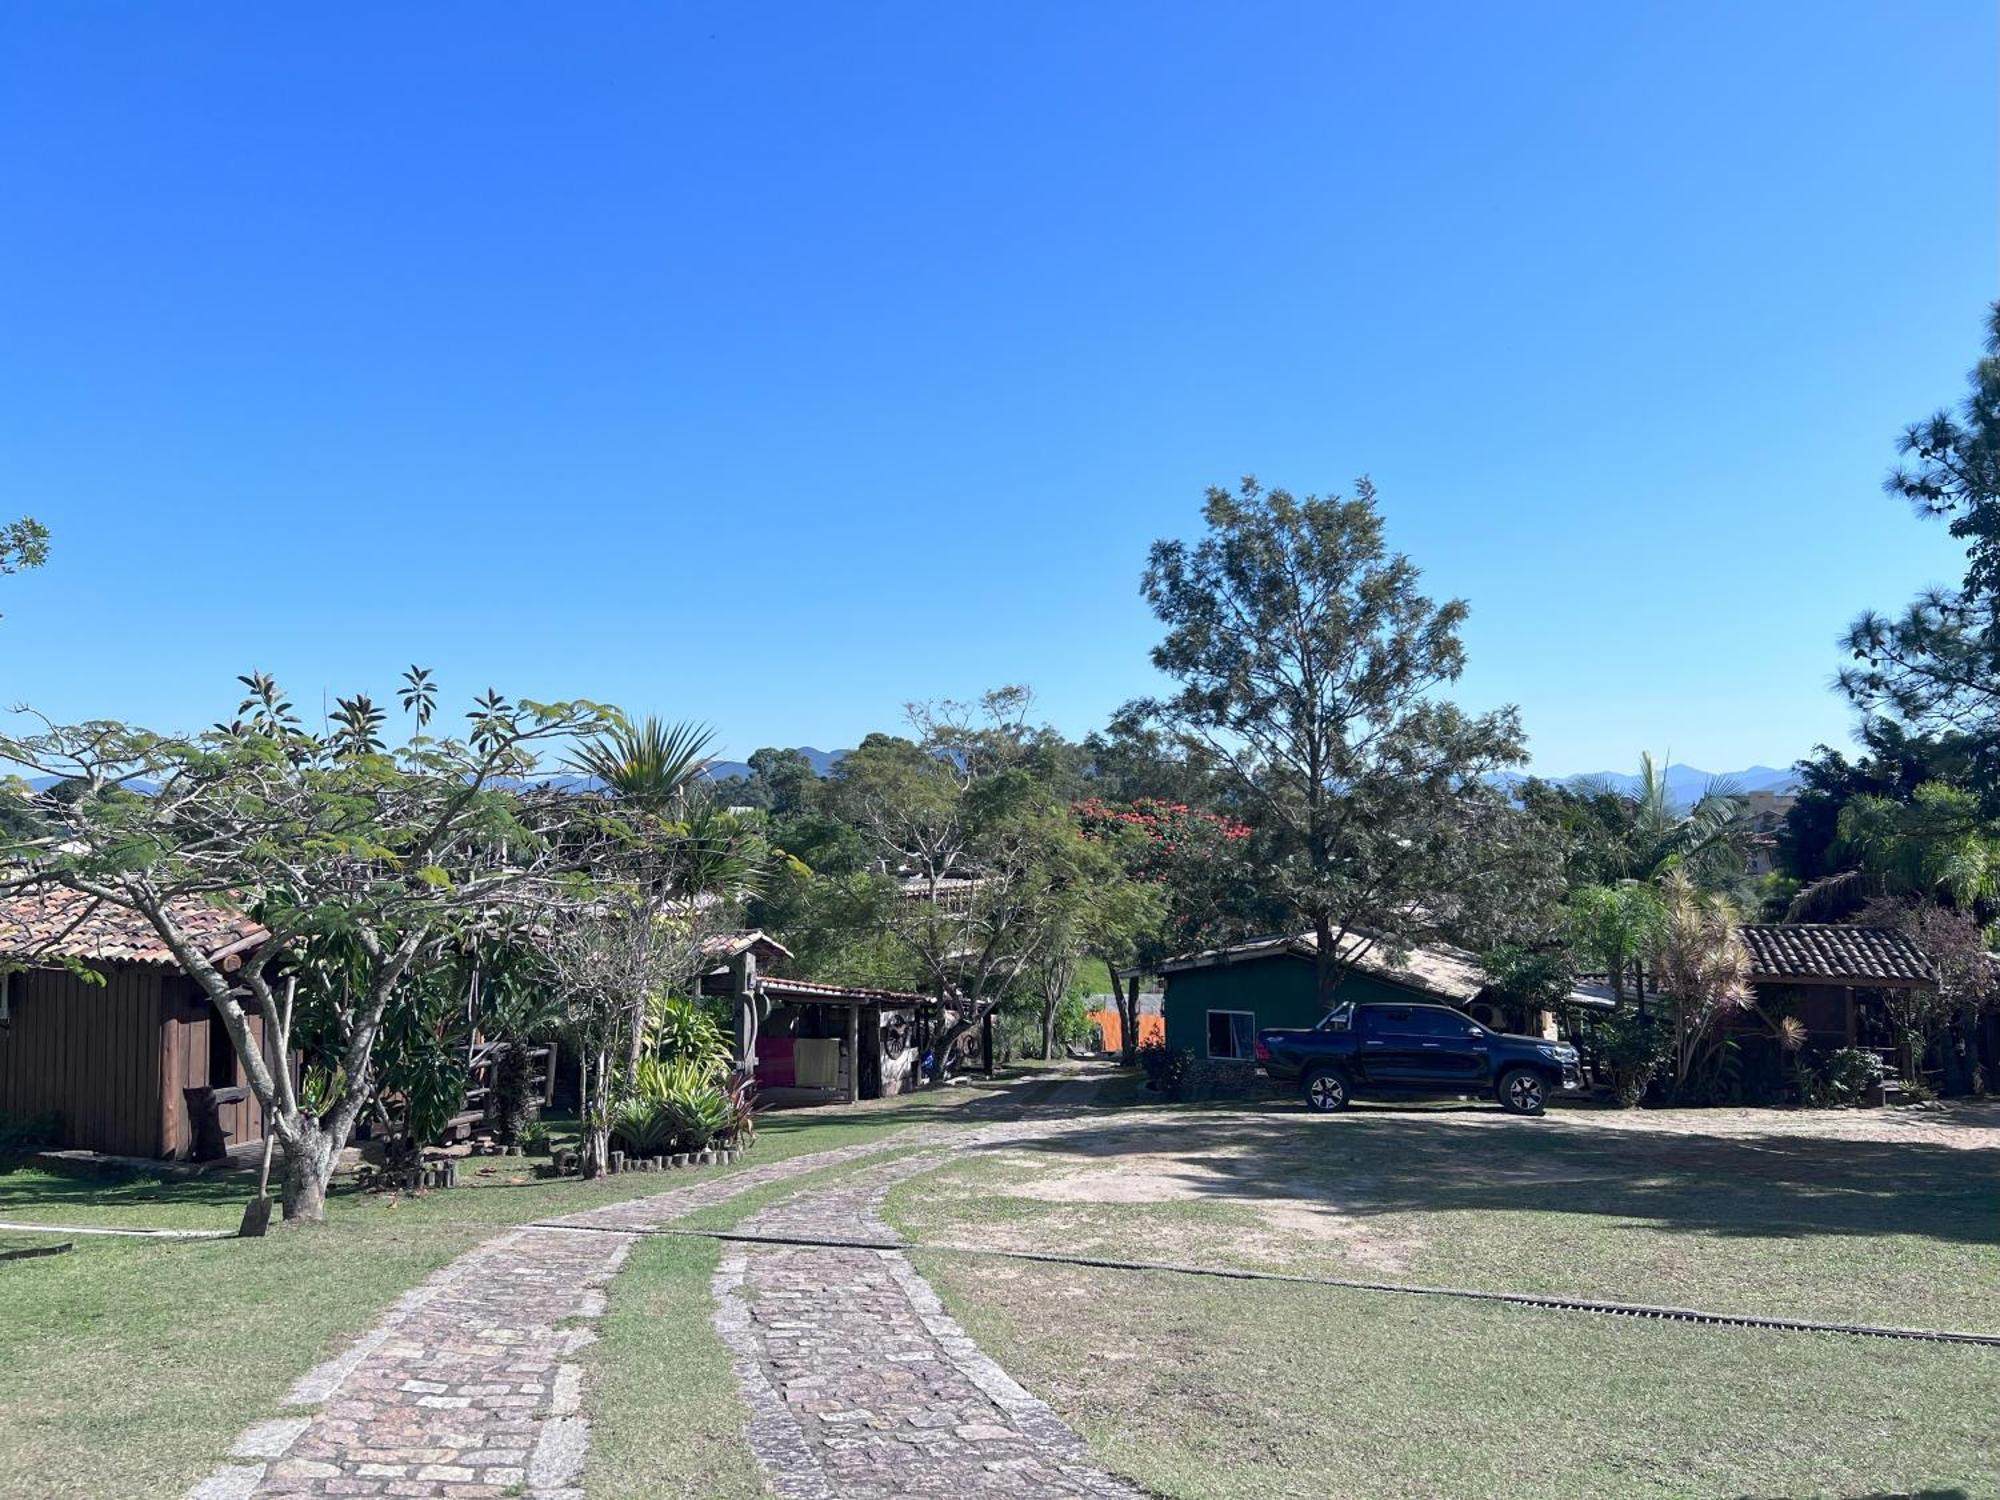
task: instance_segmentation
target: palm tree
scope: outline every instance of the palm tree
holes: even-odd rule
[[[1857,795],[1839,811],[1835,856],[1851,863],[1849,868],[1810,884],[1798,892],[1786,916],[1793,921],[1832,916],[1870,897],[1891,896],[1941,903],[1970,913],[1980,904],[2000,900],[2000,839],[1980,811],[1977,797],[1962,789],[1935,780],[1918,786],[1907,803],[1876,795]]]
[[[1710,887],[1722,884],[1742,871],[1744,843],[1751,831],[1746,815],[1748,801],[1737,784],[1725,778],[1712,778],[1692,806],[1683,810],[1674,803],[1663,769],[1649,753],[1642,752],[1638,787],[1630,794],[1636,813],[1634,833],[1635,875],[1656,880],[1675,869],[1687,869],[1697,884]]]
[[[570,761],[571,767],[595,779],[605,792],[657,814],[684,803],[689,788],[699,779],[708,764],[713,735],[711,728],[684,721],[669,724],[652,715],[636,725],[621,716],[614,726],[584,743]]]

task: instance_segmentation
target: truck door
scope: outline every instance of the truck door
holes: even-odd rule
[[[1356,1021],[1360,1038],[1357,1059],[1364,1078],[1376,1082],[1392,1084],[1411,1082],[1420,1066],[1419,1044],[1422,1039],[1412,1032],[1412,1011],[1410,1007],[1372,1005],[1359,1008]]]

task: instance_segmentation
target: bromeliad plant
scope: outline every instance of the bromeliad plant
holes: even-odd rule
[[[613,1111],[612,1135],[632,1154],[644,1156],[666,1152],[699,1152],[718,1142],[731,1143],[731,1128],[736,1119],[736,1106],[720,1072],[699,1059],[644,1058],[635,1072],[633,1093]]]

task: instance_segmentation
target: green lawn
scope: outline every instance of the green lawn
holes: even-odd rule
[[[1101,1133],[961,1156],[942,1172],[898,1187],[888,1202],[892,1219],[917,1240],[1265,1268],[1488,1289],[1546,1291],[1755,1314],[2000,1331],[2000,1153],[1780,1134],[1725,1139],[1650,1128],[1611,1130],[1576,1122],[1467,1119],[1436,1111],[1355,1111],[1327,1119],[1283,1107],[1182,1110],[1171,1126]]]
[[[395,1297],[500,1227],[673,1187],[711,1174],[634,1174],[592,1182],[536,1180],[526,1159],[486,1158],[465,1187],[421,1196],[336,1193],[325,1226],[276,1230],[263,1240],[146,1241],[80,1236],[66,1255],[0,1262],[0,1476],[0,1492],[15,1497],[176,1496],[211,1467],[243,1425],[274,1412],[290,1382],[376,1322]],[[170,1182],[148,1177],[59,1174],[17,1164],[0,1172],[0,1218],[56,1223],[233,1228],[254,1185],[241,1179]],[[993,1095],[981,1087],[852,1109],[769,1115],[749,1159],[724,1173],[806,1152],[883,1139],[913,1123],[946,1118]],[[35,1243],[38,1237],[8,1233],[5,1249]],[[669,1254],[648,1241],[641,1267]]]
[[[1234,1283],[1152,1273],[1108,1273],[924,1251],[915,1258],[954,1314],[987,1352],[1081,1431],[1097,1461],[1164,1495],[1203,1500],[1310,1495],[1392,1497],[1574,1496],[1992,1496],[2000,1493],[2000,1447],[1993,1439],[2000,1350],[1672,1325],[1272,1283]]]

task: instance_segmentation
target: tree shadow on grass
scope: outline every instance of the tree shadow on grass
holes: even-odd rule
[[[1329,1119],[1275,1111],[1196,1112],[1124,1129],[1110,1116],[1101,1131],[998,1143],[978,1150],[1041,1154],[1085,1167],[1143,1151],[1179,1163],[1162,1169],[1184,1196],[1219,1201],[1319,1200],[1349,1216],[1452,1212],[1520,1212],[1601,1216],[1648,1224],[1662,1231],[1762,1238],[1912,1235],[1953,1244],[2000,1244],[2000,1153],[1957,1149],[1922,1141],[1890,1142],[1812,1137],[1777,1131],[1727,1136],[1634,1126],[1611,1130],[1556,1130],[1495,1115],[1491,1128],[1473,1127],[1435,1111],[1356,1110]]]

